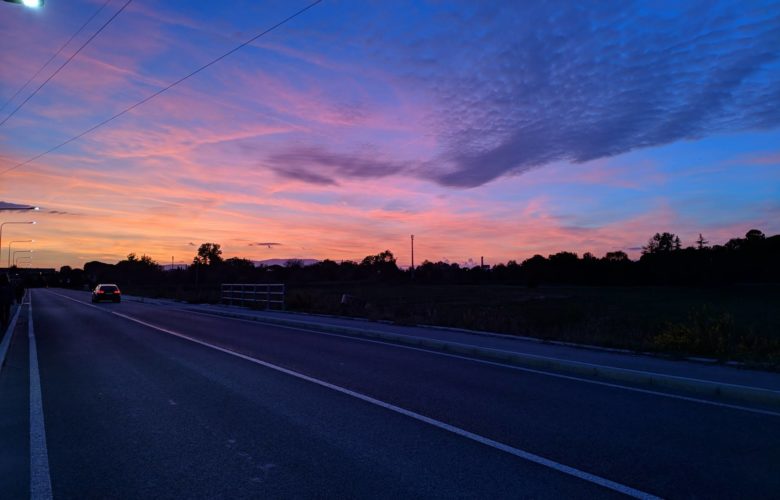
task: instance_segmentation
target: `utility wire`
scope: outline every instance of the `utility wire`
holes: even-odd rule
[[[82,25],[39,69],[32,75],[22,87],[17,90],[15,94],[6,101],[0,109],[0,113],[40,74],[43,69],[51,63],[65,48],[110,2],[112,0],[106,0]]]
[[[0,123],[0,127],[4,124],[15,114],[53,78],[77,55],[121,13],[133,0],[127,0],[127,2],[73,53],[68,59],[43,82],[5,118]]]
[[[119,112],[63,142],[41,153],[0,172],[0,176],[32,162],[84,136],[149,101],[182,82],[197,74],[267,34],[273,31],[302,14],[323,1],[324,0],[315,0],[315,1],[293,14],[260,33],[181,78],[154,93]]]

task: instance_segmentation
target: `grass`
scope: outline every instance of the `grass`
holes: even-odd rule
[[[323,284],[288,287],[287,306],[289,310],[364,317],[377,320],[388,320],[401,324],[429,324],[503,333],[642,351],[652,351],[677,356],[703,356],[725,361],[734,360],[780,369],[780,285],[742,285],[720,288],[650,287],[546,287],[534,288],[490,285],[476,286],[398,286],[371,284]],[[349,304],[341,304],[342,293],[353,297]]]

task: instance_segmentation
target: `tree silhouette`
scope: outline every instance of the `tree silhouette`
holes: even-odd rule
[[[367,256],[361,261],[360,266],[361,268],[368,269],[370,274],[383,279],[389,279],[399,272],[394,255],[390,250],[386,250],[376,255]]]
[[[623,251],[614,251],[612,252],[607,252],[604,258],[605,261],[612,262],[624,262],[629,260],[628,255]]]
[[[780,235],[767,236],[758,229],[750,229],[743,238],[733,238],[724,244],[708,246],[708,241],[700,234],[693,247],[681,249],[680,237],[672,233],[657,233],[649,239],[638,262],[633,260],[622,250],[607,252],[603,258],[597,259],[590,253],[584,253],[581,259],[576,253],[563,251],[545,257],[537,255],[520,263],[514,260],[488,268],[461,266],[454,263],[425,261],[415,269],[415,285],[453,285],[500,284],[537,286],[543,284],[612,285],[682,285],[707,286],[737,283],[780,283]],[[114,264],[86,262],[83,271],[63,266],[55,279],[62,285],[77,288],[100,283],[118,283],[123,291],[181,297],[196,300],[216,300],[220,283],[286,283],[296,286],[327,283],[411,283],[410,270],[399,270],[393,253],[389,250],[370,255],[357,262],[325,260],[316,264],[304,266],[295,258],[282,265],[256,267],[251,260],[235,257],[223,260],[220,244],[202,243],[192,265],[185,269],[164,270],[148,256],[130,253],[126,259]]]
[[[216,243],[202,243],[199,248],[196,256],[193,261],[193,264],[198,265],[205,265],[212,266],[217,265],[223,262],[221,249],[221,245]]]
[[[681,249],[681,243],[679,237],[672,233],[665,232],[663,233],[657,233],[649,239],[648,244],[642,248],[642,255],[653,254],[667,253]]]

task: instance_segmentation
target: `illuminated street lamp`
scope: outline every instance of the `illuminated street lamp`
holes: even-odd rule
[[[36,224],[36,221],[10,221],[12,222],[8,222],[0,223],[0,256],[1,258],[2,246],[2,233],[3,227],[7,224]],[[10,254],[9,256],[9,261],[10,259]]]
[[[14,240],[9,243],[8,256],[8,268],[10,268],[11,258],[11,247],[13,243],[21,242],[30,243],[34,242],[34,240]],[[21,252],[32,252],[32,250],[28,250],[24,251],[24,250]]]
[[[44,0],[3,0],[10,3],[21,4],[29,8],[41,8],[44,4]]]

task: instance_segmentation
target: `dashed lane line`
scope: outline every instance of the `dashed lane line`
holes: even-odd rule
[[[237,352],[211,344],[178,332],[155,325],[121,313],[106,310],[60,294],[55,294],[85,306],[97,309],[157,331],[189,341],[194,343],[288,375],[320,386],[405,416],[459,436],[525,460],[634,498],[643,499],[660,499],[657,496],[543,457],[535,454],[491,439],[452,425],[352,390]]]

